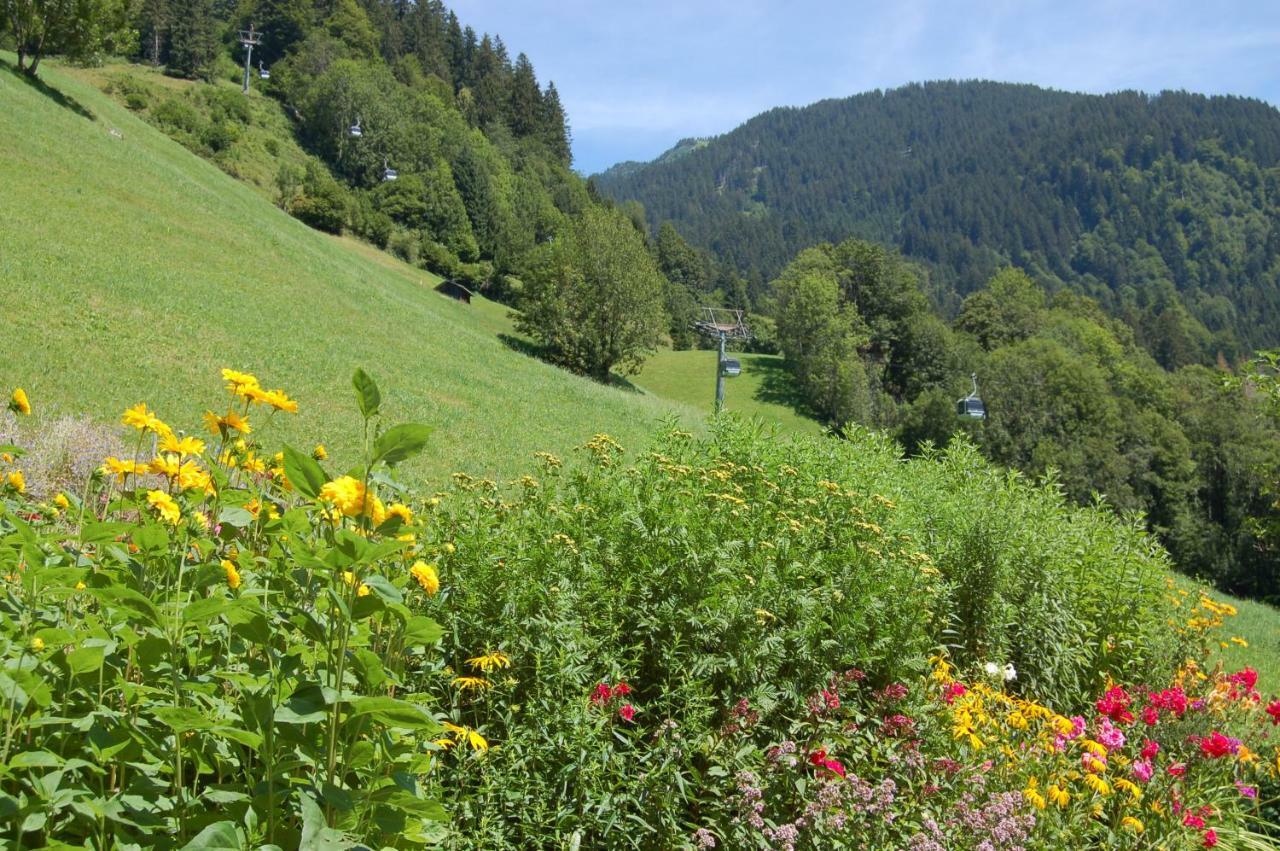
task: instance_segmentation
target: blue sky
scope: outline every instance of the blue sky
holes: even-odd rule
[[[1167,0],[1016,2],[839,2],[835,0],[708,0],[629,2],[574,0],[455,0],[450,5],[473,29],[501,34],[512,54],[527,52],[542,82],[554,80],[567,110],[574,139],[575,167],[589,174],[624,159],[651,159],[682,137],[722,134],[765,109],[932,79],[977,78],[1023,82],[1086,92],[1175,89],[1254,96],[1280,106],[1280,0]]]

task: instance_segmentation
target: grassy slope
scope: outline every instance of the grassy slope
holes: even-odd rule
[[[541,449],[564,453],[595,431],[606,431],[633,446],[665,415],[697,421],[692,409],[584,381],[512,351],[494,337],[500,309],[468,308],[431,292],[432,277],[381,254],[317,233],[279,211],[259,194],[183,149],[89,85],[46,65],[40,74],[50,88],[35,88],[13,74],[11,56],[0,57],[0,187],[0,285],[4,294],[5,327],[0,333],[0,389],[22,384],[42,411],[84,412],[113,421],[124,407],[145,399],[176,426],[196,426],[201,410],[221,403],[218,371],[223,365],[249,370],[300,399],[303,411],[278,427],[299,444],[321,439],[349,457],[358,440],[349,376],[360,365],[380,380],[391,417],[435,424],[435,451],[412,471],[437,480],[452,469],[506,475],[523,468],[531,452]]]

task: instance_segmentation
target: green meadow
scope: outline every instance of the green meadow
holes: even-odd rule
[[[698,423],[694,408],[577,378],[520,353],[498,337],[507,321],[500,305],[462,305],[432,292],[438,279],[373,249],[314,231],[273,206],[260,191],[238,182],[140,120],[78,75],[49,65],[36,85],[19,78],[7,54],[0,61],[0,136],[7,141],[0,172],[0,276],[4,289],[5,332],[0,333],[0,385],[26,387],[41,419],[60,413],[84,413],[113,422],[124,408],[144,400],[177,427],[197,428],[202,411],[223,399],[218,372],[224,366],[255,372],[266,385],[283,388],[301,403],[298,416],[275,418],[284,440],[322,439],[343,459],[355,448],[359,431],[350,414],[350,374],[359,365],[377,378],[397,419],[423,421],[436,427],[431,450],[409,472],[436,481],[455,469],[498,477],[516,473],[538,449],[565,454],[596,432],[610,433],[625,445],[640,444],[663,417]]]

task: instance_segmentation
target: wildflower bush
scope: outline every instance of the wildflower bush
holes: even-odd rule
[[[23,844],[197,848],[515,847],[988,849],[1266,847],[1267,808],[1275,799],[1280,701],[1266,695],[1254,671],[1207,668],[1232,608],[1172,584],[1164,555],[1139,528],[1099,507],[1068,509],[1056,488],[992,468],[965,444],[909,462],[883,437],[780,440],[752,425],[721,418],[704,438],[667,428],[638,456],[599,434],[568,460],[540,453],[527,476],[501,484],[457,473],[447,488],[412,496],[393,469],[427,445],[425,426],[381,427],[379,388],[361,371],[354,380],[365,459],[346,474],[326,471],[323,446],[269,455],[262,436],[298,403],[241,372],[223,371],[231,405],[204,414],[204,435],[174,431],[142,404],[124,413],[133,446],[109,457],[81,492],[30,493],[18,445],[1,447],[0,575],[6,576],[0,632],[0,697],[4,702],[0,818]],[[31,401],[15,393],[14,414],[29,414]]]
[[[264,390],[252,376],[227,370],[228,409],[205,414],[206,435],[183,434],[140,403],[123,416],[136,435],[127,454],[108,457],[85,488],[35,501],[27,492],[20,446],[1,447],[0,572],[4,578],[0,625],[0,818],[14,847],[347,848],[353,836],[401,848],[421,842],[445,812],[422,787],[440,727],[426,691],[401,687],[433,664],[441,627],[409,605],[434,587],[424,562],[414,575],[416,518],[406,505],[381,500],[396,489],[389,469],[424,447],[427,429],[411,424],[381,430],[377,386],[360,371],[355,382],[366,442],[363,463],[346,475],[331,478],[313,457],[287,447],[272,457],[260,441],[274,417],[298,410],[286,393]],[[30,414],[31,402],[18,390],[10,406],[19,415]]]

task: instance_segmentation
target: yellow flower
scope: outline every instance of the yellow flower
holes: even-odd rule
[[[363,510],[368,513],[370,508],[367,504],[367,497],[365,485],[361,481],[349,476],[342,476],[323,485],[319,496],[320,500],[331,504],[344,515],[350,517],[358,516]]]
[[[75,586],[75,590],[79,591],[83,591],[87,588],[86,584],[82,581],[78,581]]]
[[[274,409],[296,414],[298,410],[298,403],[287,396],[283,390],[271,390],[271,391],[260,392],[258,400]]]
[[[205,445],[203,441],[192,436],[184,437],[180,439],[170,432],[160,440],[160,451],[174,453],[181,457],[189,455],[198,455],[204,451]]]
[[[1144,824],[1138,819],[1131,816],[1126,816],[1120,821],[1121,826],[1134,832],[1139,834],[1144,831]]]
[[[13,412],[22,415],[30,415],[32,410],[26,393],[22,388],[18,388],[13,391],[9,407]]]
[[[184,491],[199,489],[213,496],[216,491],[211,476],[192,461],[185,461],[177,471],[177,483],[179,488]]]
[[[126,410],[122,417],[122,423],[142,431],[151,431],[163,436],[171,433],[171,429],[158,418],[153,411],[149,411],[145,403],[140,403],[135,406]]]
[[[242,435],[251,433],[252,429],[247,418],[241,416],[238,412],[230,411],[225,415],[221,416],[207,410],[203,417],[206,426],[211,434],[225,436],[229,430],[239,431]]]
[[[440,582],[435,567],[419,560],[411,567],[410,572],[428,595],[435,595],[440,590]]]
[[[1248,648],[1249,644],[1246,640],[1240,637],[1232,637],[1230,641],[1244,648]]]
[[[1137,785],[1124,778],[1118,778],[1113,781],[1114,788],[1127,792],[1133,801],[1141,801],[1143,794]]]
[[[492,670],[510,667],[511,661],[506,655],[499,651],[491,651],[486,654],[468,659],[467,663],[472,667],[486,673]]]
[[[253,453],[248,453],[241,464],[241,468],[247,472],[261,474],[266,471],[265,462],[259,457]]]
[[[368,585],[362,583],[357,590],[357,597],[363,597],[367,596],[372,592]]]
[[[124,482],[128,475],[140,475],[147,472],[147,466],[131,460],[123,460],[113,457],[107,457],[101,470],[105,473],[117,475],[119,483]]]
[[[260,389],[258,379],[251,374],[240,372],[224,367],[221,371],[223,380],[227,382],[226,389],[233,394],[242,397],[249,397],[250,393]]]
[[[42,651],[45,647],[45,643],[42,638],[37,636],[32,639],[31,644],[32,650],[37,652]]]
[[[313,459],[320,461],[327,460],[328,454],[326,449],[323,444],[318,444],[313,448],[312,455]]]
[[[208,516],[204,512],[198,511],[191,512],[191,518],[197,526],[207,530],[209,528],[210,524]]]
[[[401,503],[393,503],[386,510],[388,517],[398,517],[404,525],[412,524],[414,519],[414,515],[411,509],[407,506]]]
[[[1023,795],[1026,800],[1038,809],[1044,810],[1047,802],[1045,798],[1034,789],[1023,789]]]
[[[172,479],[177,477],[179,470],[179,463],[176,456],[168,455],[160,455],[151,461],[148,468],[150,472],[158,475],[162,475]]]
[[[476,731],[470,728],[467,733],[467,739],[469,744],[473,750],[483,751],[487,750],[489,746],[487,740]]]
[[[221,561],[221,566],[225,573],[228,586],[233,590],[237,589],[241,586],[242,582],[240,574],[235,564],[229,560],[225,559]]]
[[[53,499],[54,504],[61,510],[66,510],[70,507],[70,503],[67,497],[63,493],[59,492]]]
[[[181,519],[179,507],[169,495],[163,491],[157,490],[148,491],[147,498],[149,505],[155,509],[163,520],[172,525],[176,525]]]
[[[25,490],[25,479],[23,473],[17,469],[8,474],[7,479],[8,484],[18,493],[23,493]]]
[[[452,679],[452,684],[462,690],[484,690],[493,686],[488,680],[480,677],[466,676],[459,676]]]
[[[1062,788],[1055,784],[1051,784],[1047,790],[1049,800],[1060,808],[1064,808],[1068,806],[1070,802],[1070,794]]]
[[[1096,774],[1086,774],[1083,779],[1085,783],[1095,792],[1104,796],[1111,794],[1112,790],[1110,786],[1105,779]]]

